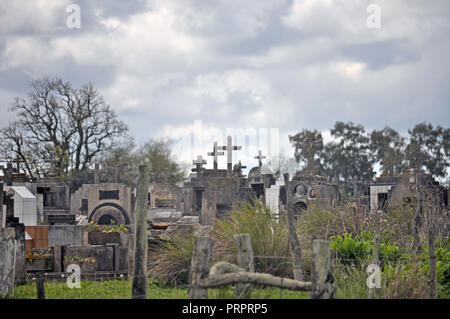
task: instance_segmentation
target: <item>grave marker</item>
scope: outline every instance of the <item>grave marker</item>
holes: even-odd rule
[[[229,136],[227,138],[227,145],[225,146],[219,146],[218,149],[227,151],[227,177],[232,177],[232,152],[235,150],[239,150],[243,147],[241,146],[233,146],[232,143],[232,138],[233,137]]]
[[[207,161],[203,159],[201,155],[198,155],[196,160],[193,160],[193,164],[197,167],[191,170],[194,172],[201,173],[202,170],[203,172],[203,165],[206,165]]]
[[[217,142],[214,142],[213,146],[213,150],[212,152],[208,152],[207,156],[212,156],[213,158],[213,169],[216,170],[218,169],[218,156],[220,156],[224,155],[224,152],[218,151],[219,149],[217,145]]]

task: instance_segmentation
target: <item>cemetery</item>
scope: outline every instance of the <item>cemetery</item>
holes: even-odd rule
[[[246,298],[269,291],[268,296],[276,289],[296,298],[335,298],[337,290],[343,297],[342,275],[335,249],[341,239],[333,227],[347,227],[346,222],[354,224],[346,231],[346,238],[360,245],[361,236],[352,237],[352,233],[362,234],[361,227],[381,226],[380,216],[399,207],[414,207],[414,222],[419,210],[426,210],[431,201],[448,212],[448,190],[431,177],[417,169],[408,169],[396,176],[390,168],[373,182],[364,183],[355,178],[346,189],[353,191],[353,196],[343,195],[339,185],[318,174],[310,159],[304,169],[276,176],[263,161],[265,157],[260,150],[254,158],[259,162],[244,175],[242,162],[233,163],[233,153],[243,148],[232,144],[232,137],[228,136],[225,147],[214,143],[212,153],[213,169],[203,168],[207,162],[200,154],[192,161],[193,167],[187,179],[179,184],[169,183],[167,169],[161,182],[151,182],[148,166],[140,165],[135,189],[119,180],[121,163],[116,155],[113,165],[113,181],[102,183],[100,166],[95,164],[93,183],[85,183],[70,194],[68,184],[51,169],[50,176],[33,181],[12,167],[12,163],[2,168],[3,174],[0,185],[1,263],[0,291],[3,297],[17,296],[14,290],[29,294],[23,287],[37,290],[37,297],[45,297],[45,286],[63,285],[72,272],[73,264],[81,270],[80,280],[99,285],[112,281],[111,285],[128,289],[130,293],[120,292],[117,297],[147,298],[148,287],[158,286],[169,291],[174,283],[172,298],[204,299],[208,296]],[[374,264],[379,264],[379,237],[371,235],[373,248],[371,252]],[[329,214],[325,235],[322,228],[311,229],[306,226],[324,227],[313,218]],[[227,155],[227,168],[219,168],[217,157]],[[336,213],[340,214],[342,223],[332,219]],[[366,293],[373,298],[375,289],[369,288]],[[289,290],[300,291],[301,295],[292,295]],[[273,234],[260,234],[271,229]]]

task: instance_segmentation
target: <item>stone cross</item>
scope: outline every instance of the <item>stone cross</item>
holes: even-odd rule
[[[261,150],[259,150],[258,153],[258,155],[253,158],[258,159],[259,163],[259,167],[263,166],[262,165],[262,159],[265,159],[266,157],[267,156],[263,156]]]
[[[4,180],[6,186],[12,186],[13,182],[13,173],[17,170],[13,168],[11,163],[9,163],[8,162],[6,170],[3,166],[0,166],[0,170],[1,168],[3,170]]]
[[[99,184],[99,165],[100,167],[99,163],[95,163],[95,164],[94,168],[95,166],[94,179],[94,184]]]
[[[241,146],[233,146],[232,143],[232,138],[233,137],[229,136],[227,138],[227,145],[225,146],[219,146],[218,149],[221,150],[226,150],[227,152],[227,177],[232,177],[232,151],[237,150],[239,150],[243,147]]]
[[[193,164],[197,167],[196,168],[191,170],[194,172],[200,173],[203,169],[203,165],[205,165],[207,163],[206,160],[203,159],[201,155],[198,155],[196,160],[193,160]]]
[[[112,165],[114,168],[114,183],[118,183],[119,181],[119,173],[120,167],[126,166],[129,164],[122,162],[119,161],[120,156],[117,154],[115,154],[114,161]]]
[[[218,151],[218,149],[217,142],[214,142],[213,150],[212,152],[208,152],[207,156],[213,156],[214,161],[213,164],[213,169],[216,170],[218,169],[218,156],[220,156],[224,155],[224,152]]]

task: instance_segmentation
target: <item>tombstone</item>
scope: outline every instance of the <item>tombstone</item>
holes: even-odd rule
[[[243,147],[241,146],[233,146],[232,143],[232,138],[233,137],[229,136],[227,138],[227,145],[225,146],[219,146],[218,149],[227,151],[227,176],[228,178],[232,177],[232,152],[235,150],[239,150]]]
[[[0,274],[0,298],[8,296],[12,296],[14,292],[15,274],[15,256],[16,258],[15,249],[15,232],[14,228],[6,228],[4,229],[0,229],[0,265],[1,269]]]
[[[218,169],[218,156],[220,156],[224,155],[224,152],[222,152],[218,151],[218,149],[217,142],[214,142],[213,149],[213,151],[212,152],[208,152],[207,156],[212,156],[213,158],[213,169],[216,170]]]

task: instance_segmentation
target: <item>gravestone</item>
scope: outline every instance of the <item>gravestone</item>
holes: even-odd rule
[[[232,177],[232,152],[235,150],[239,150],[243,147],[241,146],[233,146],[232,143],[232,138],[233,137],[229,136],[227,138],[227,145],[218,147],[219,150],[223,150],[227,151],[227,176],[228,178]]]
[[[0,269],[1,267],[0,276],[0,297],[10,296],[14,294],[15,272],[15,232],[14,228],[6,228],[4,229],[0,229]]]

